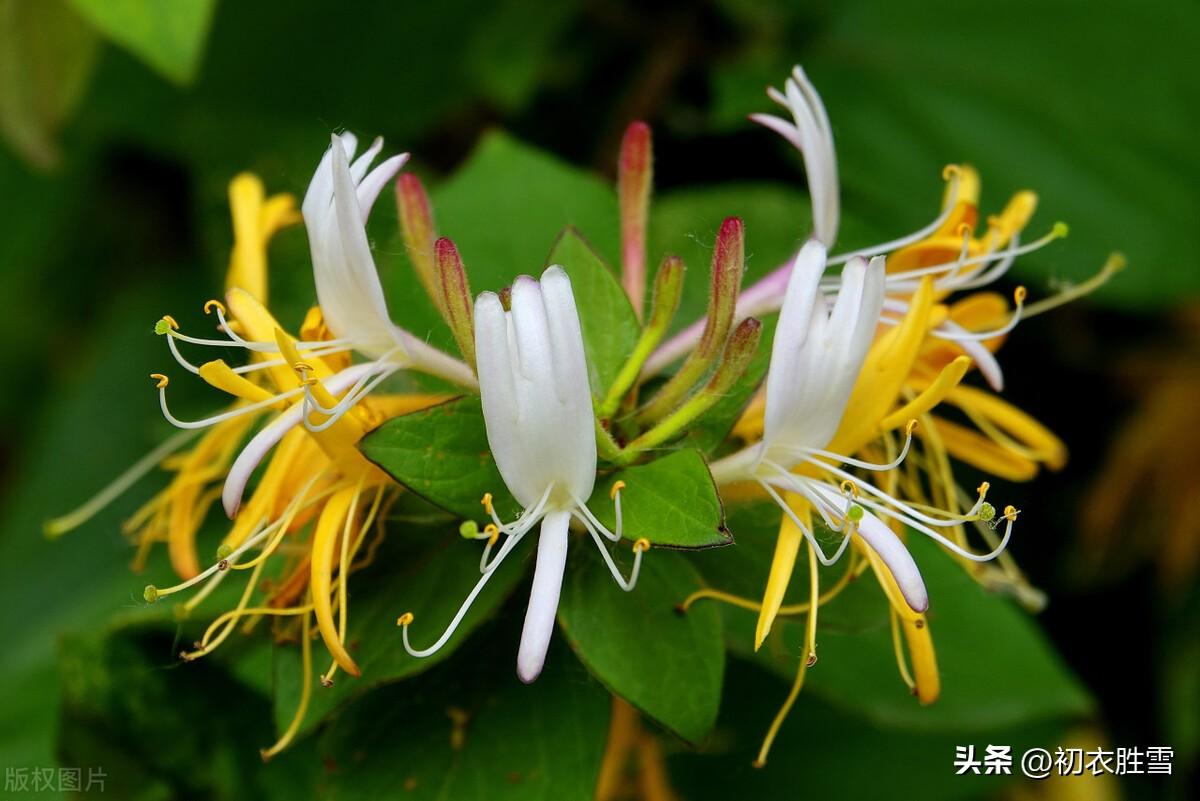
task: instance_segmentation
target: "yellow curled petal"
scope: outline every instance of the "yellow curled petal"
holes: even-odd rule
[[[228,191],[234,238],[226,280],[227,291],[236,287],[265,302],[267,290],[267,279],[264,243],[260,231],[260,215],[265,193],[261,180],[253,173],[241,173],[230,182]]]
[[[855,453],[878,435],[878,423],[891,409],[912,369],[927,333],[929,320],[933,305],[933,282],[926,276],[912,297],[909,310],[899,325],[884,334],[872,345],[848,402],[837,432],[826,448],[836,453]]]
[[[760,647],[768,635],[784,599],[794,567],[795,559],[805,535],[788,514],[783,514],[773,559],[764,593],[763,600],[756,626],[755,649]],[[802,523],[811,528],[811,510],[807,501],[800,496],[788,493],[784,498]]]
[[[1037,463],[995,443],[989,438],[975,431],[940,418],[933,418],[933,424],[947,451],[950,455],[989,474],[1008,480],[1021,482],[1031,480],[1039,472]]]
[[[994,247],[1002,247],[1008,243],[1014,235],[1020,233],[1026,226],[1036,210],[1039,197],[1032,191],[1025,190],[1015,193],[1001,213],[989,219],[990,235],[997,236]]]
[[[930,385],[914,399],[880,421],[880,430],[887,431],[893,429],[928,412],[944,399],[961,381],[972,363],[970,357],[960,356],[947,365]]]
[[[241,375],[236,373],[222,360],[213,360],[202,365],[199,369],[199,375],[208,384],[229,394],[252,403],[270,400],[272,396],[270,392],[246,379]]]
[[[1052,470],[1061,469],[1066,463],[1068,454],[1065,444],[1047,428],[1028,414],[994,394],[974,387],[958,386],[946,395],[947,402],[980,414],[1023,444]]]
[[[285,228],[302,222],[302,217],[296,206],[296,201],[293,195],[286,193],[281,193],[269,197],[262,206],[259,216],[259,229],[264,245],[279,231]]]
[[[332,571],[338,537],[343,532],[349,508],[358,491],[356,487],[350,487],[333,494],[326,503],[316,526],[312,541],[310,585],[313,603],[313,609],[321,636],[332,657],[342,669],[353,676],[359,676],[361,671],[345,648],[339,636],[334,618],[331,599],[332,591]],[[346,565],[338,565],[344,582]]]
[[[933,703],[940,696],[940,676],[928,620],[923,616],[915,621],[902,618],[902,625],[912,665],[913,679],[915,684],[914,692],[920,703],[926,705]]]

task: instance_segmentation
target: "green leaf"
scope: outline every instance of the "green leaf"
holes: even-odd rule
[[[697,744],[706,739],[715,721],[720,701],[724,663],[721,620],[716,608],[700,608],[685,616],[677,614],[674,607],[701,584],[700,577],[682,555],[652,550],[645,555],[638,585],[632,592],[623,592],[613,581],[603,560],[593,553],[579,553],[570,568],[557,615],[570,643],[589,671],[612,691],[686,741]]]
[[[147,3],[140,0],[70,0],[71,5],[106,37],[132,53],[167,78],[180,85],[190,84],[196,74],[217,0],[173,0],[169,3]]]
[[[477,520],[487,520],[481,502],[483,492],[491,492],[497,513],[504,519],[515,517],[521,510],[506,488],[489,449],[480,401],[477,396],[466,396],[431,408],[391,419],[364,438],[360,446],[364,454],[399,482],[427,500],[463,518]]]
[[[600,480],[588,503],[589,510],[610,530],[615,531],[615,507],[611,499],[611,489],[618,480],[626,482],[621,494],[624,538],[631,540],[645,538],[655,545],[676,548],[706,548],[727,545],[733,540],[724,524],[724,511],[710,472],[702,456],[694,450],[674,452],[656,461],[617,471]]]
[[[346,700],[372,688],[429,670],[453,654],[485,620],[492,616],[524,576],[526,565],[515,554],[499,566],[452,636],[440,650],[423,659],[410,656],[402,646],[401,631],[395,624],[400,613],[411,612],[415,618],[408,631],[413,648],[425,648],[440,636],[481,576],[479,566],[483,543],[461,539],[453,522],[432,526],[416,526],[399,519],[389,524],[396,536],[387,540],[370,568],[351,576],[347,642],[363,674],[357,678],[338,673],[331,688],[315,686],[303,730],[309,731]],[[276,721],[284,726],[291,719],[299,694],[301,673],[298,649],[290,645],[277,650],[275,677]],[[330,663],[319,640],[314,643],[314,670],[324,671]],[[414,547],[411,543],[426,543],[436,536],[431,545]]]
[[[546,263],[563,266],[570,277],[579,313],[593,395],[602,399],[638,340],[640,325],[624,290],[596,252],[576,229],[569,227],[560,234]]]
[[[893,654],[886,598],[869,571],[821,609],[818,620],[818,662],[807,674],[805,690],[884,726],[916,731],[984,731],[1049,719],[1085,716],[1093,710],[1092,700],[1027,616],[1007,599],[983,590],[940,548],[915,532],[909,536],[909,546],[920,568],[930,594],[929,622],[942,680],[942,695],[932,706],[919,706],[900,679]],[[757,512],[734,507],[730,519],[738,544],[733,550],[742,563],[737,565],[699,555],[693,560],[712,586],[757,599],[765,582],[780,515],[766,504],[756,504]],[[721,605],[731,652],[756,659],[783,677],[793,677],[802,647],[805,617],[778,618],[761,652],[753,653],[754,613]],[[789,590],[788,603],[807,599],[807,569],[797,569]],[[827,587],[839,577],[841,566],[822,570],[822,584]]]
[[[760,801],[794,801],[799,798],[875,801],[881,798],[921,799],[925,801],[956,801],[993,797],[1014,778],[1002,775],[956,776],[953,764],[956,746],[973,745],[980,758],[988,744],[1011,745],[1016,773],[1021,753],[1032,747],[1051,747],[1063,741],[1065,722],[1049,721],[997,730],[984,739],[961,732],[914,732],[884,729],[808,692],[806,688],[782,726],[764,768],[753,767],[765,733],[788,692],[788,684],[740,660],[731,660],[725,701],[713,747],[697,754],[681,751],[667,758],[672,784],[680,798],[745,798]]]
[[[546,262],[549,251],[568,225],[586,232],[600,262],[617,252],[618,226],[615,192],[605,181],[496,130],[485,135],[465,162],[450,179],[430,191],[438,234],[452,239],[458,247],[475,293],[485,290],[500,290],[522,274],[536,274]],[[393,305],[399,323],[419,335],[430,335],[431,341],[454,347],[446,326],[425,295],[413,291],[413,274],[402,240],[389,220],[390,244],[377,252],[377,258],[396,298],[404,298],[404,306]]]
[[[44,169],[55,166],[61,160],[55,136],[77,106],[90,80],[99,49],[96,34],[61,0],[26,2],[19,0],[0,0],[0,133],[27,162]]]
[[[373,692],[340,715],[319,742],[328,771],[325,797],[338,801],[364,799],[509,799],[557,801],[584,801],[593,797],[608,731],[609,695],[586,675],[563,648],[552,648],[545,671],[533,685],[521,685],[513,670],[494,664],[496,650],[515,647],[504,627],[500,636],[456,658],[452,670],[437,671],[422,679]],[[466,718],[457,725],[452,715]]]
[[[58,751],[63,765],[83,767],[81,786],[86,784],[90,766],[102,768],[104,792],[125,798],[207,797],[232,799],[261,797],[267,788],[260,786],[262,765],[257,751],[271,742],[268,700],[241,687],[213,664],[203,662],[172,669],[175,641],[169,632],[126,631],[111,637],[66,637],[60,644],[59,674],[62,684],[62,724],[59,728]]]

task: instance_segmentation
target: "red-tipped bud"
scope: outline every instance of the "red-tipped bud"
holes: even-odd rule
[[[475,367],[472,296],[468,278],[461,258],[454,243],[449,238],[439,238],[434,245],[437,273],[439,305],[452,332],[461,353],[468,365]]]
[[[754,318],[747,318],[740,323],[730,336],[725,348],[723,356],[708,383],[707,391],[720,395],[727,393],[748,368],[759,346],[762,330],[762,323]]]
[[[618,165],[618,187],[622,251],[622,283],[639,318],[643,312],[646,276],[646,233],[652,177],[652,137],[650,128],[645,122],[636,121],[628,125],[622,141]]]
[[[744,227],[740,218],[728,217],[722,224],[716,240],[713,257],[709,307],[706,327],[696,352],[703,357],[715,357],[721,350],[732,326],[744,267]]]
[[[713,257],[709,307],[704,331],[698,344],[677,372],[638,413],[638,421],[643,423],[661,420],[701,381],[724,351],[733,323],[744,264],[744,232],[740,218],[730,217],[724,221],[717,236]]]
[[[402,172],[396,183],[396,198],[402,235],[413,266],[421,283],[436,305],[441,309],[437,286],[434,246],[436,235],[430,202],[422,183],[412,172]]]

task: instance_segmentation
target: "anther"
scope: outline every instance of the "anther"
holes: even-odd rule
[[[499,528],[493,523],[488,523],[484,529],[484,533],[489,535],[488,538],[488,545],[494,545],[498,539],[499,535]]]
[[[325,688],[332,688],[334,684],[333,680],[326,676],[322,676],[320,680],[321,685]]]
[[[949,164],[944,167],[942,174],[943,180],[948,181],[952,178],[957,178],[961,176],[962,172],[961,167],[956,164]]]
[[[1027,295],[1026,287],[1022,286],[1018,286],[1014,292],[1014,300],[1019,305],[1023,304]]]
[[[414,621],[414,615],[410,612],[404,612],[397,620],[396,625],[401,627],[409,625]]]
[[[489,515],[493,514],[492,494],[489,492],[484,494],[481,500],[481,504],[484,506],[485,510]]]
[[[225,571],[229,569],[230,565],[228,559],[221,559],[218,563],[218,571]]]
[[[851,495],[856,498],[857,498],[859,494],[858,489],[855,483],[847,479],[841,482],[840,488],[843,493]]]
[[[810,652],[807,658],[806,663],[806,667],[812,667],[818,662],[815,652]]]
[[[157,335],[165,335],[171,330],[179,330],[179,325],[175,319],[170,315],[164,315],[160,320],[156,322],[154,330]]]
[[[917,617],[913,622],[914,627],[918,629],[924,628],[926,624],[924,617]]]
[[[203,307],[205,314],[210,314],[214,308],[222,315],[226,314],[226,309],[223,303],[216,299],[210,299],[205,303]]]
[[[153,603],[157,601],[159,596],[159,592],[155,585],[150,584],[144,588],[143,595],[144,600],[148,603]]]
[[[1005,507],[1003,518],[1011,522],[1015,521],[1020,512],[1012,504]]]
[[[985,498],[987,493],[990,489],[990,483],[984,480],[977,489],[977,493],[981,499]]]
[[[633,546],[634,553],[641,553],[651,549],[651,544],[648,539],[643,537],[636,540]]]
[[[906,425],[905,430],[905,435],[910,437],[918,424],[918,421],[915,419],[910,419]]]
[[[620,491],[624,489],[626,485],[626,482],[622,480],[617,480],[614,484],[610,491],[610,499],[615,500]]]
[[[150,374],[151,379],[156,381],[156,389],[165,389],[169,383],[168,377],[159,373]]]

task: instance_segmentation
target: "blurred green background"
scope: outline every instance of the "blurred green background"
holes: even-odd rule
[[[386,765],[361,761],[356,782],[337,781],[334,759],[354,760],[347,738],[392,737],[438,713],[417,709],[381,721],[352,706],[331,755],[309,737],[287,759],[262,768],[255,749],[271,739],[269,702],[217,666],[188,672],[170,670],[171,632],[105,640],[97,636],[140,607],[140,586],[118,523],[151,489],[144,486],[59,543],[42,538],[42,521],[72,508],[168,433],[147,377],[168,359],[151,327],[167,311],[196,323],[202,301],[219,293],[231,243],[225,185],[239,170],[257,171],[270,192],[302,193],[331,131],[345,128],[414,153],[413,166],[460,215],[438,208],[446,234],[513,261],[513,272],[537,270],[558,227],[575,222],[610,256],[615,255],[616,209],[585,202],[611,176],[623,127],[638,118],[653,124],[661,224],[650,236],[699,263],[721,215],[745,215],[751,263],[770,267],[806,233],[800,159],[747,121],[794,62],[803,64],[828,104],[839,153],[847,240],[892,236],[925,224],[937,209],[943,164],[969,161],[982,172],[985,210],[997,210],[1012,191],[1032,187],[1042,199],[1034,230],[1068,221],[1070,238],[1019,263],[1013,274],[1037,297],[1093,274],[1112,250],[1125,252],[1130,267],[1091,298],[1022,325],[1003,350],[1009,398],[1056,430],[1073,450],[1067,470],[1006,491],[1026,513],[1011,550],[1051,602],[1036,622],[1095,703],[1083,720],[1035,720],[990,735],[969,726],[914,734],[807,696],[790,720],[770,770],[751,772],[749,756],[786,686],[745,663],[731,663],[715,758],[706,762],[667,742],[679,797],[798,797],[877,797],[839,742],[867,743],[880,772],[933,798],[988,798],[1023,790],[953,777],[953,746],[998,737],[1054,749],[1074,723],[1086,723],[1113,745],[1173,745],[1176,777],[1131,777],[1120,789],[1127,798],[1184,797],[1200,742],[1200,593],[1197,588],[1200,415],[1200,146],[1200,10],[1195,2],[926,2],[760,3],[738,0],[645,5],[617,0],[443,0],[439,3],[173,0],[0,0],[0,299],[0,342],[3,503],[0,507],[0,766],[106,765],[110,797],[308,797],[330,777],[337,797],[390,797]],[[314,299],[303,231],[284,232],[272,250],[272,304],[292,324]],[[519,212],[522,187],[543,163],[542,150],[573,177],[539,202],[548,226],[479,231]],[[376,213],[380,267],[395,295],[412,290],[394,240],[394,202],[386,194]],[[439,691],[435,670],[420,688],[382,689],[374,705],[396,709]],[[1100,522],[1087,515],[1113,487],[1133,488],[1132,500]],[[476,184],[444,183],[466,162]],[[772,691],[731,696],[732,686],[770,685]],[[197,391],[194,408],[213,402]]]

